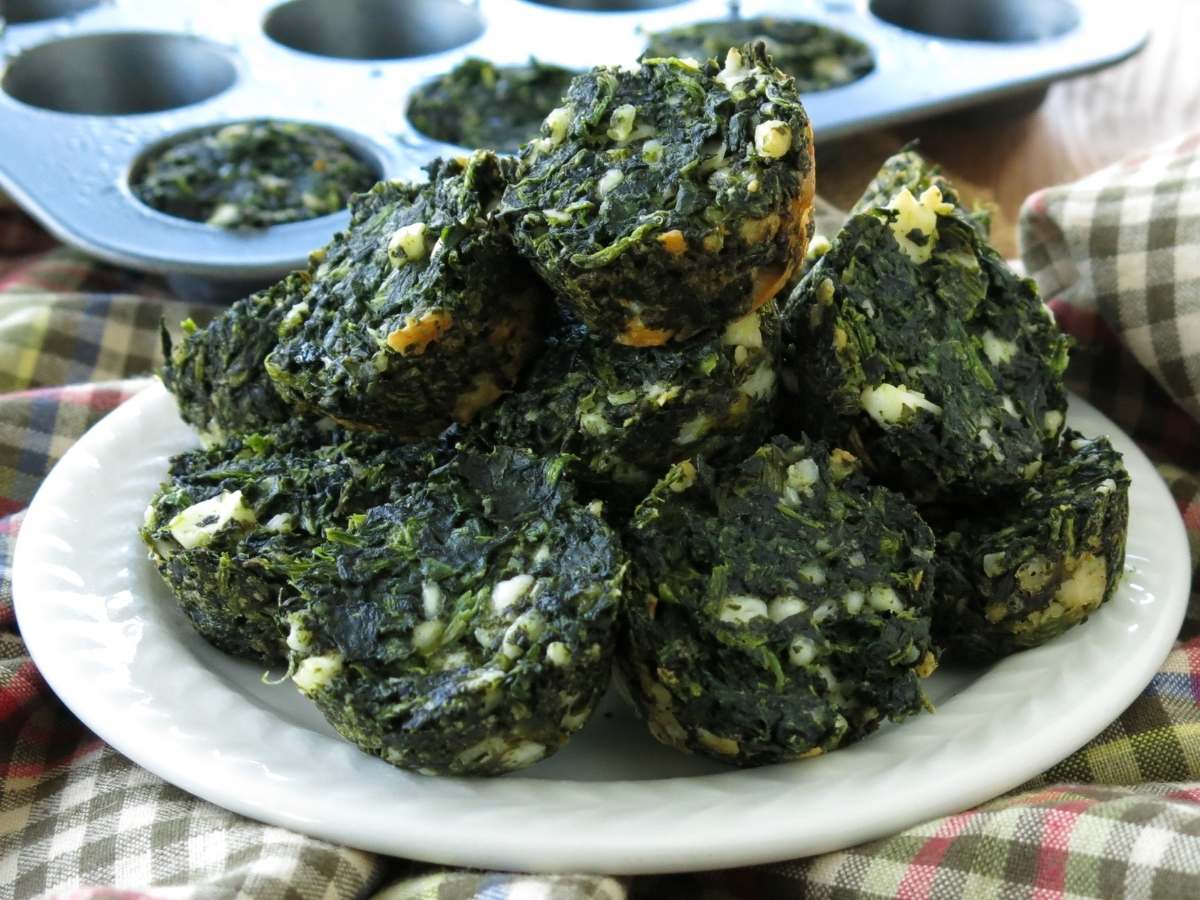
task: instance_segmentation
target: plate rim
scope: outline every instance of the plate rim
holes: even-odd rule
[[[982,802],[1015,787],[1075,751],[1115,719],[1146,686],[1172,646],[1184,616],[1190,589],[1187,535],[1179,514],[1160,518],[1155,546],[1165,562],[1165,585],[1140,653],[1109,667],[1121,676],[1088,705],[1067,709],[1057,720],[1057,736],[1029,733],[1015,737],[1008,760],[983,780],[967,778],[971,771],[949,771],[908,806],[889,801],[867,817],[816,815],[799,832],[774,826],[732,837],[707,823],[700,837],[692,827],[659,828],[652,846],[640,844],[638,822],[652,817],[684,781],[702,805],[688,815],[702,814],[731,828],[726,817],[747,819],[745,805],[737,800],[746,785],[777,793],[773,811],[805,780],[804,762],[702,776],[596,782],[509,777],[493,780],[436,778],[399,772],[397,782],[417,786],[418,801],[399,797],[330,821],[311,801],[288,806],[264,764],[222,756],[220,748],[179,747],[188,736],[160,709],[139,707],[137,691],[124,691],[134,726],[105,719],[105,695],[71,677],[95,662],[71,657],[59,644],[52,622],[43,613],[58,573],[36,569],[38,543],[53,520],[55,495],[69,485],[69,474],[81,466],[99,469],[99,451],[142,416],[171,400],[156,380],[101,419],[70,448],[43,481],[25,513],[13,556],[12,587],[17,621],[31,657],[52,689],[84,724],[125,756],[167,781],[220,806],[255,819],[361,849],[455,865],[535,871],[601,871],[612,874],[684,871],[759,864],[848,847]],[[1137,469],[1139,497],[1149,495],[1148,505],[1177,509],[1166,486],[1147,457],[1124,432],[1086,401],[1072,394],[1070,415],[1095,416],[1124,453],[1132,476]],[[496,799],[512,799],[531,784],[561,795],[554,810],[556,827],[537,822],[538,847],[532,848],[528,830],[512,827],[511,816],[494,806]],[[341,747],[320,747],[329,760],[358,775],[374,765],[397,771],[351,746],[284,722],[283,727]],[[436,783],[450,810],[405,823],[396,817],[424,811],[428,785],[413,780]],[[1045,669],[1050,656],[1035,649],[1004,660],[987,674],[1038,659]],[[870,739],[823,758],[840,760],[877,754]],[[613,798],[624,804],[620,823],[594,822],[588,811],[613,815]],[[217,784],[197,761],[223,764],[226,777]],[[261,728],[265,711],[238,710],[237,714]]]

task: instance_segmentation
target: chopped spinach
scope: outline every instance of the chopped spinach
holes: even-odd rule
[[[236,302],[200,330],[189,321],[184,323],[184,338],[175,346],[164,324],[162,334],[164,365],[160,377],[176,399],[182,419],[197,429],[206,441],[221,441],[226,436],[265,430],[297,418],[298,412],[279,395],[263,367],[265,359],[278,342],[277,332],[309,287],[309,275],[298,271],[269,288]]]
[[[449,72],[419,87],[408,104],[408,119],[421,132],[437,140],[469,148],[490,148],[513,153],[524,142],[537,135],[542,121],[560,102],[576,72],[531,58],[525,65],[500,66],[479,58],[468,58]]]
[[[628,533],[631,570],[622,652],[619,657],[629,687],[658,741],[743,766],[795,759],[833,749],[863,736],[886,718],[901,719],[927,706],[919,681],[937,666],[929,642],[934,535],[903,496],[868,482],[853,455],[814,441],[776,438],[736,467],[715,470],[701,460],[676,463],[639,507]]]
[[[434,445],[399,445],[381,435],[353,435],[335,430],[316,433],[310,427],[292,424],[264,434],[248,435],[209,449],[189,451],[172,458],[168,478],[148,507],[142,533],[157,568],[197,631],[215,646],[234,654],[273,663],[287,656],[279,602],[289,594],[288,569],[322,542],[328,530],[345,526],[348,517],[397,496],[430,471],[444,454]]]
[[[142,202],[165,213],[223,228],[256,229],[323,216],[345,208],[351,194],[368,189],[376,179],[375,171],[342,138],[323,128],[298,123],[266,120],[230,124],[189,136],[147,159],[132,178],[131,189]]]
[[[1084,620],[1112,595],[1123,571],[1128,515],[1129,478],[1120,455],[1105,438],[1087,439],[1067,429],[1061,447],[1047,458],[1038,474],[1021,493],[966,509],[943,510],[929,516],[938,534],[937,597],[934,620],[935,635],[950,657],[986,662],[1048,641]]]
[[[486,151],[469,157],[431,162],[428,183],[382,182],[353,200],[351,226],[314,255],[310,287],[279,328],[279,343],[266,359],[266,368],[279,393],[299,407],[327,415],[348,426],[411,435],[435,434],[453,419],[464,423],[508,390],[538,343],[544,296],[534,273],[515,251],[492,212],[507,183],[511,162]]]
[[[792,80],[772,65],[761,44],[730,50],[723,65],[715,60],[703,65],[680,59],[645,59],[634,70],[602,65],[574,79],[562,106],[548,114],[540,137],[522,147],[518,180],[505,192],[502,210],[520,247],[567,308],[598,335],[634,346],[656,346],[724,325],[769,301],[788,282],[804,254],[812,230],[813,162],[810,124]]]
[[[798,285],[785,306],[786,417],[790,431],[816,433],[855,452],[884,481],[923,501],[965,492],[976,495],[1003,493],[1032,479],[1045,453],[1056,445],[1067,404],[1062,378],[1070,340],[1060,333],[1031,280],[1019,278],[981,237],[975,220],[941,196],[937,182],[915,194],[906,184],[886,207],[875,206],[852,217]]]
[[[497,774],[527,766],[558,750],[586,721],[608,685],[625,564],[617,539],[595,511],[576,502],[562,476],[565,457],[536,457],[504,447],[489,455],[463,453],[402,498],[358,517],[292,571],[301,598],[289,616],[294,682],[316,702],[337,730],[361,748],[399,766],[428,773]]]
[[[869,74],[875,67],[873,55],[867,45],[848,34],[813,22],[764,16],[745,19],[701,22],[650,34],[644,57],[676,57],[697,59],[724,58],[729,47],[739,47],[748,42],[762,41],[775,64],[794,78],[800,93],[813,93],[849,84]]]
[[[729,325],[724,331],[659,348],[628,348],[590,335],[580,326],[566,326],[548,339],[546,350],[532,365],[519,390],[483,414],[477,434],[491,443],[525,447],[541,453],[568,452],[579,459],[579,476],[587,489],[622,509],[632,509],[673,461],[701,453],[709,460],[738,460],[754,450],[772,429],[780,340],[779,314],[773,302]]]

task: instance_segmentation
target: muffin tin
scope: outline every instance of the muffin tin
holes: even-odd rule
[[[342,136],[385,177],[413,177],[432,156],[463,151],[423,137],[408,124],[405,113],[411,89],[473,55],[512,65],[532,55],[573,68],[634,61],[645,45],[643,32],[727,16],[731,5],[719,0],[245,0],[221,5],[197,0],[7,0],[8,27],[0,34],[0,129],[7,137],[0,161],[0,186],[60,239],[106,261],[176,277],[177,288],[192,294],[235,293],[303,264],[309,252],[347,222],[346,212],[256,232],[231,232],[158,213],[139,202],[129,189],[129,176],[147,151],[201,127],[265,116],[325,125]],[[799,3],[746,0],[735,5],[743,16],[770,14],[811,20],[852,34],[873,47],[877,68],[858,82],[805,97],[819,141],[883,125],[1044,90],[1052,80],[1110,65],[1134,53],[1146,41],[1146,17],[1131,5],[1101,0],[817,0]]]

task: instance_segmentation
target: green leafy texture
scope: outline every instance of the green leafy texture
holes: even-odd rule
[[[281,624],[279,601],[289,593],[286,571],[323,541],[327,529],[345,526],[347,518],[404,492],[437,464],[440,450],[432,445],[391,446],[394,442],[383,436],[314,431],[304,426],[286,426],[273,432],[246,436],[209,449],[189,451],[172,458],[168,478],[150,503],[141,533],[156,566],[197,631],[220,650],[270,663],[286,658],[286,626]],[[199,511],[185,512],[208,501]]]
[[[702,461],[677,463],[638,508],[627,542],[632,565],[621,661],[628,684],[655,737],[668,745],[740,765],[756,765],[800,758],[836,748],[873,730],[882,718],[901,719],[927,706],[919,681],[936,666],[929,641],[933,536],[914,508],[900,495],[866,481],[852,455],[814,441],[776,438],[736,467],[717,471]]]
[[[793,81],[772,65],[760,44],[732,51],[724,67],[715,60],[701,67],[676,59],[645,59],[635,70],[601,66],[574,79],[563,106],[548,115],[541,137],[522,147],[519,180],[504,193],[503,211],[512,223],[516,243],[567,307],[596,334],[635,346],[654,346],[720,327],[768,301],[788,280],[803,256],[812,228],[813,161],[810,125]]]
[[[267,359],[267,369],[280,394],[302,407],[326,414],[347,426],[414,435],[436,434],[453,418],[464,423],[510,388],[524,362],[537,347],[543,298],[536,276],[514,250],[492,214],[512,165],[490,153],[478,152],[467,159],[437,160],[428,165],[429,183],[382,182],[353,200],[351,226],[314,255],[311,287],[280,328],[280,342]]]
[[[195,134],[148,158],[130,183],[134,193],[142,202],[164,213],[225,228],[256,229],[328,215],[345,208],[351,194],[368,189],[376,180],[374,168],[358,156],[346,142],[326,129],[302,124],[269,120],[233,124]]]
[[[265,359],[278,342],[277,330],[308,288],[309,274],[297,271],[271,287],[238,301],[200,330],[189,321],[183,324],[184,338],[175,345],[164,324],[162,332],[164,366],[160,374],[165,385],[175,397],[183,420],[197,429],[206,441],[219,441],[228,436],[266,430],[296,418],[299,413],[279,395],[263,367]]]
[[[407,111],[410,122],[422,133],[437,140],[470,148],[489,148],[514,153],[522,143],[537,135],[542,121],[560,102],[575,74],[572,70],[541,62],[532,57],[525,65],[500,66],[478,58],[468,58],[449,72],[417,88],[414,92]]]
[[[546,350],[533,364],[520,389],[483,415],[478,434],[490,443],[526,447],[540,453],[568,452],[580,460],[577,475],[590,491],[620,508],[632,510],[672,462],[701,453],[709,460],[739,460],[752,451],[767,437],[772,427],[781,333],[777,306],[772,302],[729,326],[723,333],[701,336],[663,348],[627,348],[589,335],[581,327],[565,327],[549,339]]]
[[[1129,478],[1120,455],[1105,438],[1087,439],[1068,429],[1058,452],[1048,457],[1041,471],[1022,493],[957,513],[943,511],[931,517],[939,538],[935,635],[951,657],[987,662],[1044,643],[1083,621],[1112,595],[1123,571],[1127,527]]]
[[[584,723],[608,685],[625,564],[616,538],[595,512],[576,503],[561,476],[566,458],[539,458],[506,448],[489,455],[463,453],[399,501],[372,510],[294,571],[302,600],[291,615],[294,682],[316,702],[337,730],[361,748],[396,765],[429,773],[494,775],[526,766],[558,750]]]
[[[724,59],[728,49],[761,40],[776,65],[795,79],[797,88],[802,93],[818,92],[852,83],[873,71],[875,65],[872,53],[867,45],[846,33],[811,22],[765,16],[746,19],[697,23],[650,34],[645,57],[677,57],[701,60],[711,58]]]
[[[895,198],[908,197],[907,213],[878,206],[850,218],[831,246],[798,285],[785,306],[785,420],[790,431],[816,433],[857,453],[870,471],[921,501],[957,494],[988,495],[1012,490],[1032,478],[1044,453],[1057,443],[1067,403],[1062,380],[1070,340],[1059,332],[1031,280],[1019,278],[981,238],[976,221],[948,202],[938,202],[936,185],[917,195],[904,189]],[[929,220],[916,227],[915,207],[926,210]]]

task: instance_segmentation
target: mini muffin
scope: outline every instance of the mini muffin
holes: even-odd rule
[[[427,445],[397,445],[381,436],[324,432],[317,435],[302,427],[284,427],[274,432],[237,438],[211,449],[189,451],[172,458],[168,477],[147,509],[141,533],[155,565],[198,632],[212,644],[229,653],[269,663],[286,658],[286,626],[281,624],[280,599],[288,593],[287,570],[323,542],[328,529],[344,526],[348,517],[390,499],[430,471],[438,460],[438,448]]]
[[[724,58],[729,48],[761,40],[774,63],[793,78],[800,93],[809,93],[826,90],[855,82],[874,70],[874,59],[868,46],[850,35],[816,23],[770,16],[696,23],[650,34],[644,57]]]
[[[1112,596],[1123,570],[1128,516],[1129,478],[1120,455],[1105,438],[1087,439],[1068,429],[1060,449],[1046,460],[1036,478],[1019,494],[952,514],[932,517],[938,536],[937,602],[934,619],[935,634],[950,656],[986,662],[1049,641],[1087,618]]]
[[[937,666],[929,639],[933,534],[904,497],[867,481],[851,453],[805,439],[796,443],[779,436],[736,467],[715,470],[702,461],[678,462],[639,507],[629,531],[631,571],[621,662],[631,693],[659,742],[742,766],[793,760],[831,750],[864,736],[886,718],[899,720],[928,706],[919,682]]]
[[[164,213],[224,228],[254,229],[300,221],[344,210],[351,194],[366,190],[376,181],[375,170],[340,137],[327,129],[300,123],[268,120],[229,124],[188,137],[151,156],[134,176],[130,186],[139,200]]]
[[[887,206],[877,206],[853,216],[790,296],[785,311],[786,418],[791,431],[817,433],[856,452],[870,471],[922,502],[964,493],[982,497],[1015,489],[1035,477],[1045,453],[1056,445],[1064,420],[1066,396],[1062,381],[1070,341],[1060,333],[1031,280],[1018,277],[982,238],[975,221],[945,199],[936,180],[918,193],[902,186]]]
[[[760,44],[731,50],[723,62],[648,58],[635,68],[599,67],[574,79],[563,105],[547,116],[540,138],[522,147],[519,180],[505,192],[503,207],[518,245],[569,310],[596,334],[632,346],[657,346],[725,325],[770,301],[789,281],[803,257],[811,233],[814,168],[810,125],[793,81],[770,62]]]
[[[592,336],[579,326],[565,326],[548,340],[544,353],[535,361],[519,390],[486,412],[480,421],[479,434],[488,442],[529,448],[540,453],[569,452],[581,461],[578,473],[588,491],[630,510],[674,461],[699,454],[711,460],[738,460],[754,450],[772,431],[780,339],[779,314],[773,301],[721,330],[660,348],[629,348]]]
[[[434,434],[451,421],[467,422],[510,387],[527,358],[536,348],[543,309],[541,287],[529,266],[516,254],[492,212],[499,199],[511,166],[491,153],[478,152],[467,158],[435,161],[428,166],[428,183],[382,182],[353,200],[351,226],[315,254],[310,288],[279,328],[279,343],[267,359],[267,369],[279,393],[299,406],[324,414],[349,427],[394,432],[405,436]]]
[[[536,457],[504,447],[489,455],[463,453],[401,499],[355,518],[345,532],[332,533],[295,581],[302,599],[289,617],[294,683],[317,703],[334,727],[357,746],[395,765],[428,773],[492,775],[523,768],[555,752],[586,722],[609,680],[625,564],[617,541],[596,510],[577,503],[561,477],[566,458]]]
[[[490,148],[505,152],[515,152],[521,144],[538,135],[540,125],[548,113],[559,105],[576,72],[531,58],[527,64],[502,66],[477,58],[468,58],[449,72],[417,88],[408,105],[408,119],[419,131],[437,140],[469,148]]]
[[[183,323],[184,338],[175,345],[164,325],[162,333],[164,364],[160,374],[163,382],[176,399],[181,418],[196,429],[205,443],[218,443],[230,436],[268,430],[296,418],[300,413],[277,392],[263,365],[267,356],[277,345],[279,327],[290,321],[289,312],[301,300],[309,286],[309,274],[297,271],[269,288],[238,301],[200,329],[189,319]]]

